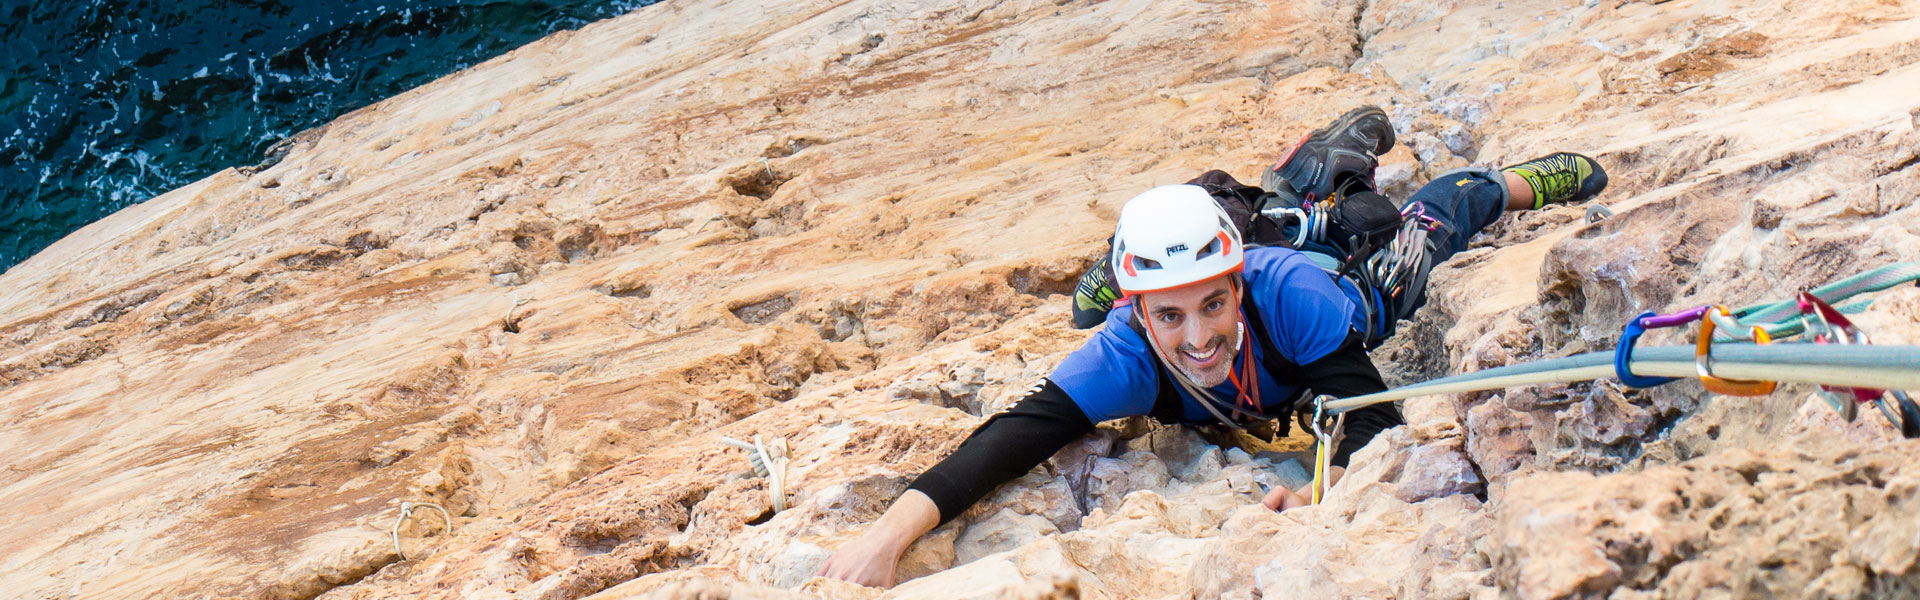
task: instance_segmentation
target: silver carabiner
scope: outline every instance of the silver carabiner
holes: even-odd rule
[[[1292,247],[1299,248],[1306,241],[1308,234],[1309,221],[1307,212],[1297,208],[1277,208],[1264,209],[1261,214],[1274,221],[1277,226],[1284,226],[1285,218],[1292,218],[1297,224],[1296,233],[1292,241]]]
[[[1322,419],[1324,412],[1325,400],[1330,397],[1326,395],[1319,395],[1314,399],[1315,411],[1313,417],[1310,422],[1311,429],[1316,440],[1325,440],[1325,434],[1322,429]]]

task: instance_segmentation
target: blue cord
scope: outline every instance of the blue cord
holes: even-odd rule
[[[1614,355],[1615,376],[1625,385],[1637,388],[1649,388],[1675,381],[1675,378],[1636,376],[1628,369],[1633,348],[1638,339],[1646,331],[1641,320],[1657,315],[1655,311],[1647,311],[1640,314],[1629,321],[1624,329]]]

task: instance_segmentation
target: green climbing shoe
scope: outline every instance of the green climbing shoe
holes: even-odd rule
[[[1104,322],[1115,301],[1120,297],[1120,293],[1111,284],[1110,262],[1101,259],[1089,269],[1080,279],[1075,288],[1072,310],[1073,327],[1077,329],[1088,329],[1099,325]]]
[[[1590,199],[1605,189],[1608,181],[1605,171],[1591,158],[1576,153],[1560,152],[1504,168],[1500,171],[1514,173],[1529,183],[1534,192],[1534,208],[1538,209],[1548,203],[1577,203]]]

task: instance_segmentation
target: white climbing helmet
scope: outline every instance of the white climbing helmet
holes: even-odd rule
[[[1244,263],[1244,249],[1238,232],[1225,212],[1204,189],[1193,185],[1167,185],[1153,188],[1129,200],[1122,209],[1115,232],[1111,261],[1116,285],[1124,294],[1131,295],[1171,289],[1207,280],[1240,270]]]

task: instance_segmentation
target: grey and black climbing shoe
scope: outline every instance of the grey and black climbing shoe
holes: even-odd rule
[[[1549,203],[1578,203],[1593,198],[1607,186],[1608,179],[1604,170],[1590,158],[1576,153],[1560,152],[1503,168],[1502,172],[1514,173],[1531,185],[1534,195],[1533,207],[1537,209]]]
[[[1315,130],[1302,138],[1280,161],[1263,176],[1263,188],[1279,193],[1281,182],[1288,185],[1308,202],[1324,200],[1351,180],[1363,181],[1371,190],[1378,155],[1388,152],[1394,145],[1395,137],[1391,122],[1380,108],[1368,105],[1349,111],[1325,127]]]
[[[1099,325],[1104,322],[1115,301],[1120,297],[1120,292],[1111,285],[1110,263],[1104,259],[1092,266],[1080,279],[1075,288],[1072,310],[1073,325],[1074,329],[1088,329]]]

